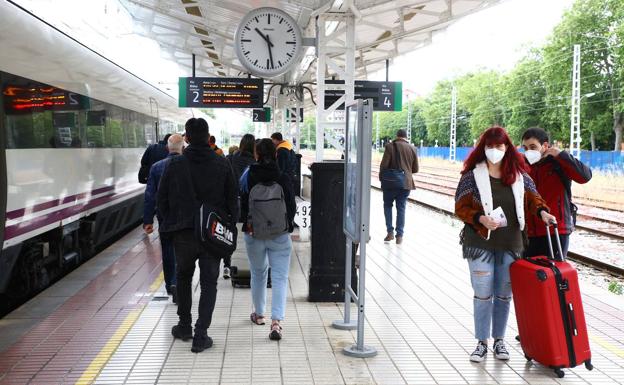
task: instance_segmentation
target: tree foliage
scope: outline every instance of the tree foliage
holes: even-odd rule
[[[551,134],[551,141],[558,141],[564,149],[570,142],[573,46],[578,43],[581,47],[581,117],[582,149],[621,149],[624,120],[624,103],[622,97],[624,86],[624,0],[577,0],[563,16],[544,46],[532,48],[508,73],[490,70],[478,70],[449,79],[439,81],[428,96],[410,101],[412,117],[412,142],[418,144],[422,139],[425,145],[449,146],[451,118],[451,91],[454,86],[457,90],[457,146],[471,145],[485,129],[493,125],[501,125],[507,129],[515,143],[519,143],[522,134],[528,127],[541,126]],[[395,136],[396,130],[407,127],[408,105],[404,103],[403,110],[398,112],[379,112],[379,138],[387,141]],[[373,139],[377,131],[377,116],[373,117]]]

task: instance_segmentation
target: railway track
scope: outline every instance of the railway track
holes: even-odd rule
[[[624,240],[624,223],[613,219],[600,217],[589,214],[584,214],[592,207],[579,205],[579,213],[576,228],[590,233],[619,241]],[[458,178],[447,175],[437,175],[432,173],[424,172],[415,174],[414,181],[418,188],[434,193],[438,194],[446,199],[454,197],[457,182]],[[584,265],[618,276],[624,277],[624,268],[610,263],[592,258],[577,252],[569,251],[568,258]],[[413,203],[420,205],[449,216],[455,217],[453,210],[449,208],[442,207],[442,205],[417,199],[411,196],[407,199]],[[378,163],[373,163],[372,176],[374,181],[378,179]],[[602,225],[607,225],[612,226],[599,228],[594,223],[594,226],[587,225],[582,221],[594,221]],[[315,161],[312,157],[303,156],[302,162],[306,164],[310,164]],[[371,187],[377,190],[382,190],[374,184]],[[455,183],[452,187],[450,183]]]

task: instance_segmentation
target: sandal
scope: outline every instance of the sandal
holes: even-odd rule
[[[282,336],[282,328],[279,323],[279,321],[273,321],[271,327],[271,331],[269,337],[272,340],[281,340]]]
[[[259,315],[258,314],[254,312],[255,313],[251,313],[250,318],[251,322],[257,325],[265,325],[264,317]]]

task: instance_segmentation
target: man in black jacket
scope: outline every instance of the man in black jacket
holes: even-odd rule
[[[149,146],[145,151],[141,159],[141,165],[138,176],[139,183],[146,184],[148,179],[150,169],[153,164],[167,157],[169,153],[167,149],[167,143],[169,138],[172,134],[166,134],[163,140]]]
[[[186,123],[186,133],[185,138],[190,145],[185,149],[183,155],[172,158],[160,181],[157,204],[163,218],[160,233],[172,233],[177,261],[177,295],[179,323],[172,328],[172,336],[185,340],[193,338],[192,352],[200,352],[212,346],[212,339],[206,334],[211,321],[216,299],[220,262],[219,258],[208,253],[194,235],[194,214],[198,209],[196,202],[205,203],[220,210],[232,220],[237,219],[237,196],[238,186],[228,161],[214,152],[208,144],[209,135],[208,124],[204,119],[191,118]],[[196,322],[193,336],[191,312],[192,298],[192,281],[196,260],[199,260],[201,293],[198,309],[199,316]]]

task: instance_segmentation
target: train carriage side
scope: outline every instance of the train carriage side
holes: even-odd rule
[[[140,159],[146,145],[157,140],[157,126],[160,135],[180,129],[176,122],[181,120],[181,113],[174,98],[58,28],[12,2],[0,2],[0,37],[0,149],[0,317],[9,308],[40,290],[92,255],[102,246],[141,219],[143,185],[138,184],[137,175]]]

